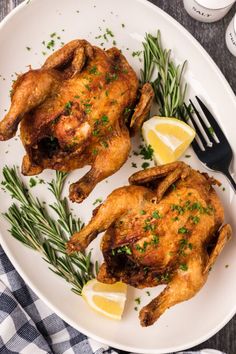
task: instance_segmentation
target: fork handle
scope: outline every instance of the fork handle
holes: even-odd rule
[[[236,194],[236,183],[235,181],[228,170],[224,170],[226,171],[222,171],[225,176],[226,176],[235,192]]]

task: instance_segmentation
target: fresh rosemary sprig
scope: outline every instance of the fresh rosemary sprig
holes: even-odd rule
[[[146,34],[145,41],[143,44],[144,50],[144,67],[141,71],[141,79],[142,83],[149,82],[152,84],[155,93],[155,97],[159,107],[159,115],[165,117],[175,117],[180,119],[184,119],[188,118],[188,113],[185,107],[184,102],[187,86],[188,84],[182,85],[181,81],[183,72],[186,64],[186,60],[182,65],[176,65],[171,59],[171,50],[164,49],[161,42],[161,34],[159,30],[156,37],[150,34]]]
[[[94,278],[94,270],[91,261],[91,253],[85,255],[81,252],[70,256],[66,254],[66,243],[69,237],[75,232],[80,231],[82,225],[80,219],[75,220],[69,210],[66,198],[61,197],[64,184],[67,174],[60,172],[56,172],[56,178],[49,183],[49,189],[54,196],[55,200],[54,204],[49,206],[55,211],[58,219],[56,220],[52,218],[38,198],[34,198],[29,192],[17,173],[16,167],[10,168],[6,166],[3,170],[4,179],[2,183],[10,193],[13,199],[17,200],[19,205],[14,203],[4,215],[11,225],[10,233],[14,237],[27,246],[42,253],[45,260],[51,265],[50,269],[55,273],[60,276],[73,285],[72,291],[80,295],[84,284],[89,280]]]

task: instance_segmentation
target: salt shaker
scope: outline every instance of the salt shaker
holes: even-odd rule
[[[226,43],[229,50],[235,57],[236,55],[236,13],[235,15],[229,24],[227,29],[226,32]]]
[[[195,19],[204,22],[214,22],[219,20],[225,16],[233,5],[236,0],[183,0],[184,6],[189,15]]]

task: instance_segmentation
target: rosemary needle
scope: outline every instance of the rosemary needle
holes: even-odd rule
[[[161,32],[158,30],[156,37],[150,34],[146,34],[145,41],[143,44],[144,50],[144,66],[142,71],[141,69],[141,79],[142,83],[149,82],[152,84],[155,93],[155,97],[159,107],[159,115],[165,117],[173,117],[181,119],[188,119],[188,113],[185,107],[184,102],[187,88],[187,84],[183,85],[182,82],[182,75],[186,64],[186,60],[182,65],[176,65],[171,59],[171,50],[167,50],[163,48],[161,40]]]
[[[56,178],[49,183],[49,189],[56,201],[50,207],[56,213],[57,219],[52,218],[39,200],[31,195],[17,173],[16,167],[10,168],[6,166],[3,170],[4,179],[2,183],[6,189],[17,202],[12,204],[9,209],[4,215],[11,226],[10,233],[18,240],[27,246],[42,253],[44,260],[50,264],[50,269],[55,273],[73,285],[72,291],[80,295],[83,287],[86,282],[94,278],[94,268],[91,262],[91,252],[87,256],[80,252],[70,256],[66,254],[66,243],[69,237],[75,232],[80,231],[82,225],[80,219],[77,220],[73,218],[68,206],[66,198],[62,199],[62,192],[67,173],[56,172]]]

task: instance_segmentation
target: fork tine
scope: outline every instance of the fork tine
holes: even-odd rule
[[[187,123],[193,127],[196,132],[196,134],[195,138],[192,142],[192,145],[196,153],[200,152],[205,150],[204,141],[202,134],[199,128],[194,119],[190,110],[188,106],[184,103],[185,109],[187,110],[189,117]],[[191,124],[188,123],[191,122]]]
[[[209,122],[220,142],[221,141],[227,141],[227,140],[222,130],[218,124],[216,120],[213,116],[212,114],[205,105],[200,99],[197,95],[196,98],[196,99],[200,106],[202,110]]]
[[[195,120],[197,125],[198,124],[199,124],[199,128],[201,131],[207,144],[207,146],[211,147],[212,146],[214,142],[213,137],[209,130],[209,129],[201,116],[199,112],[194,104],[191,99],[189,100],[197,117]],[[201,129],[202,127],[202,131]]]

